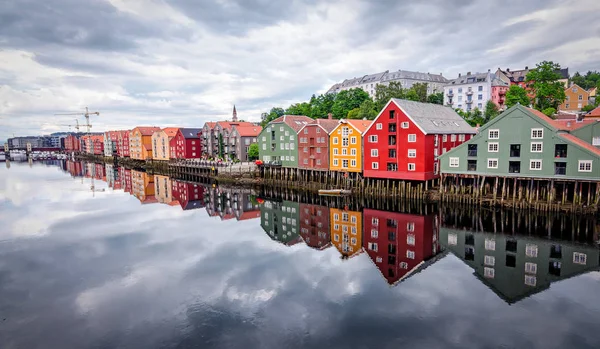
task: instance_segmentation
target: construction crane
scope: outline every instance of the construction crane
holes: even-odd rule
[[[88,107],[85,108],[85,113],[80,113],[82,112],[76,113],[63,113],[53,114],[56,116],[75,115],[83,115],[86,119],[86,124],[83,126],[87,127],[87,133],[89,134],[92,126],[90,123],[90,115],[95,115],[99,116],[101,114],[98,112],[89,112]],[[79,127],[79,124],[77,124],[77,127]]]

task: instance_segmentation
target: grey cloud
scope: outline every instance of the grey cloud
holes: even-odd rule
[[[320,1],[314,0],[284,0],[280,1],[258,0],[242,0],[222,1],[202,0],[198,1],[192,0],[171,0],[167,2],[176,9],[177,9],[196,21],[201,25],[215,32],[233,35],[241,35],[249,30],[282,22],[288,21],[303,15],[309,7],[313,6]]]
[[[37,51],[42,46],[50,46],[54,45],[95,50],[118,51],[133,49],[137,46],[136,42],[137,38],[157,36],[160,32],[157,27],[140,21],[133,17],[119,12],[107,2],[103,1],[56,0],[48,2],[31,0],[5,0],[0,3],[0,37],[8,47],[27,48]],[[60,52],[56,50],[52,53],[61,56]]]

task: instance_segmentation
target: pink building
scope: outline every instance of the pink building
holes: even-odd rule
[[[505,100],[506,94],[510,86],[505,82],[495,77],[492,82],[491,99],[498,107],[501,111],[506,109]]]

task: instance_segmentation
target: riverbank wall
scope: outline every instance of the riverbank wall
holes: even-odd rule
[[[128,158],[106,157],[80,153],[77,158],[85,161],[111,163],[116,165],[169,176],[174,178],[201,183],[215,182],[221,184],[249,187],[259,187],[290,190],[300,193],[318,194],[319,189],[344,189],[352,191],[352,196],[361,199],[372,199],[395,200],[405,199],[421,201],[427,203],[443,202],[485,207],[501,207],[548,212],[571,212],[598,215],[600,206],[600,182],[576,182],[548,180],[530,178],[470,177],[446,176],[430,181],[405,181],[390,179],[380,179],[364,178],[358,173],[349,173],[276,167],[256,166],[252,164],[227,164],[189,160],[168,161],[138,160]]]

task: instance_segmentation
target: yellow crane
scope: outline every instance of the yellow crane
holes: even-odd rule
[[[101,114],[98,112],[89,112],[88,107],[86,107],[84,113],[80,112],[76,113],[58,113],[53,115],[57,116],[74,115],[83,115],[86,119],[86,123],[84,126],[88,127],[87,128],[87,133],[89,134],[92,126],[90,123],[90,115],[95,115],[99,116]],[[79,127],[79,125],[77,122],[77,127]]]

